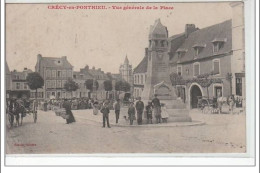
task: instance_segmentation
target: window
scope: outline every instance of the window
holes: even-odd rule
[[[137,78],[137,82],[139,85],[139,74]]]
[[[52,79],[51,88],[56,88],[56,82],[57,81],[53,80]]]
[[[49,80],[47,80],[46,83],[46,88],[51,88],[51,84]]]
[[[143,84],[143,75],[141,75],[141,84]]]
[[[66,77],[66,70],[63,70],[62,73],[62,77]]]
[[[62,88],[64,88],[66,81],[67,80],[62,80]]]
[[[189,69],[186,69],[186,74],[189,75]]]
[[[59,69],[57,72],[57,76],[58,78],[62,77],[61,71]]]
[[[52,77],[55,78],[56,78],[56,70],[52,70]]]
[[[213,43],[213,52],[218,52],[219,48],[219,44],[217,43]]]
[[[20,89],[20,83],[16,83],[16,89]]]
[[[51,77],[51,71],[50,70],[46,70],[46,76],[47,78]]]
[[[24,84],[24,89],[27,90],[28,88],[28,86],[25,82]]]
[[[220,74],[220,60],[218,59],[214,60],[213,61],[213,74]]]
[[[193,66],[193,76],[198,76],[200,73],[200,64],[198,63],[194,63]]]
[[[182,75],[182,66],[177,66],[177,73],[178,75]]]
[[[57,80],[57,88],[62,88],[62,84],[61,80]]]
[[[198,56],[200,52],[199,53],[199,48],[198,47],[194,49],[195,51],[195,56]]]

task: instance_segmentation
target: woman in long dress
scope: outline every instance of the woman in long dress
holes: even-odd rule
[[[71,104],[66,98],[63,104],[63,108],[65,108],[67,116],[68,114],[69,116],[68,120],[67,118],[66,120],[67,124],[74,122],[75,122],[75,119],[71,110]]]

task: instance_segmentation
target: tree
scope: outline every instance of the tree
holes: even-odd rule
[[[93,90],[97,90],[99,87],[99,83],[95,80],[91,79],[87,79],[89,80],[86,80],[85,85],[88,90],[90,90],[90,92],[93,92]]]
[[[108,80],[104,81],[103,85],[104,83],[104,88],[107,93],[106,94],[106,98],[107,100],[109,91],[112,91],[112,81],[111,80]]]
[[[131,86],[128,82],[121,80],[117,81],[116,80],[115,86],[115,90],[120,92],[121,91],[127,92],[130,91],[131,87]]]
[[[31,72],[33,73],[29,73],[26,79],[28,85],[31,90],[36,90],[36,95],[35,97],[37,101],[37,89],[42,88],[44,84],[44,81],[40,74],[37,72]]]
[[[66,83],[64,85],[64,89],[69,92],[71,92],[71,96],[72,96],[72,92],[77,90],[78,88],[79,90],[79,87],[77,83],[70,78],[69,78],[67,82],[66,80]]]

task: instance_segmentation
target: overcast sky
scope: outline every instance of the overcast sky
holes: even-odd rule
[[[37,59],[37,54],[42,54],[43,57],[57,57],[66,56],[76,71],[88,64],[90,67],[94,66],[101,69],[106,72],[118,73],[120,64],[122,64],[127,54],[129,60],[133,67],[137,66],[144,56],[144,50],[148,45],[149,25],[153,25],[155,20],[160,18],[163,25],[167,27],[170,36],[184,32],[185,23],[194,24],[199,28],[203,28],[232,18],[232,12],[228,2],[224,3],[167,3],[166,6],[173,6],[174,10],[81,10],[50,10],[46,4],[8,4],[6,7],[6,57],[10,70],[21,70],[25,67],[35,70],[35,66]],[[128,5],[143,6],[159,6],[164,4],[146,4],[142,3],[134,4],[125,4],[121,3],[113,4],[104,4],[108,7],[113,5],[122,6]],[[105,5],[100,3],[94,5]]]

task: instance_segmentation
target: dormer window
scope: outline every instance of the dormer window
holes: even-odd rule
[[[203,49],[203,48],[207,46],[204,44],[196,44],[193,46],[195,58],[198,56]]]
[[[223,49],[224,43],[228,40],[226,38],[222,39],[224,38],[216,38],[212,41],[213,45],[213,53],[214,53],[218,52],[222,47]]]
[[[179,59],[184,56],[184,54],[188,51],[185,49],[179,48],[180,49],[176,49],[178,50],[176,51],[178,56],[178,60]]]

